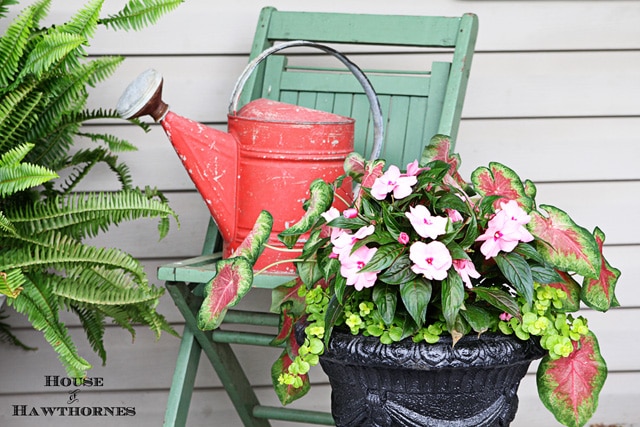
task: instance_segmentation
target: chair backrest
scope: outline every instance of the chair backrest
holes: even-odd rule
[[[353,62],[358,63],[351,55],[371,54],[371,49],[386,56],[396,69],[364,69],[379,97],[385,124],[385,143],[381,157],[402,168],[409,162],[421,157],[422,149],[435,134],[448,134],[455,143],[478,29],[477,17],[469,13],[460,17],[406,16],[330,13],[286,12],[267,6],[261,12],[251,52],[252,59],[269,47],[279,42],[294,40],[306,40],[331,45],[341,52],[343,47],[355,52],[347,54]],[[262,97],[331,112],[356,119],[355,149],[367,157],[373,143],[373,125],[370,119],[368,100],[359,82],[345,68],[327,68],[325,64],[331,64],[331,58],[311,57],[311,64],[296,65],[307,51],[297,50],[287,56],[280,54],[270,56],[246,83],[240,103]],[[431,68],[414,71],[402,70],[397,51],[387,51],[387,46],[405,47],[413,58],[419,54],[451,58],[446,61],[431,61]]]

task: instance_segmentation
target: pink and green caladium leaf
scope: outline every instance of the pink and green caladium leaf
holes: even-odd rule
[[[617,300],[614,293],[616,283],[621,273],[618,269],[612,267],[604,257],[602,251],[605,238],[605,234],[600,229],[596,227],[593,234],[596,240],[599,250],[601,261],[600,273],[598,279],[587,278],[583,281],[581,299],[591,308],[601,311],[606,311],[612,306],[617,306]]]
[[[544,209],[548,215],[544,216],[538,211],[531,211],[531,220],[527,226],[530,232],[538,239],[542,241],[535,246],[545,259],[559,269],[564,271],[575,272],[585,277],[598,278],[600,274],[601,262],[600,252],[594,236],[586,229],[578,225],[563,211],[555,207],[541,204],[540,208]]]
[[[280,314],[280,324],[278,333],[271,342],[270,345],[274,346],[278,346],[286,342],[291,337],[294,332],[294,327],[296,318],[287,308],[283,308]]]
[[[253,272],[252,265],[245,257],[234,257],[236,258],[223,259],[217,262],[216,267],[217,272],[215,277],[205,286],[205,292],[206,296],[200,308],[198,315],[198,327],[203,330],[211,330],[216,328],[221,324],[228,307],[235,305],[250,289],[253,281]]]
[[[452,153],[451,141],[449,137],[444,135],[435,135],[431,140],[429,144],[423,151],[420,163],[421,165],[425,165],[432,161],[439,160],[449,164],[449,174],[453,179],[455,183],[461,187],[465,187],[467,185],[465,181],[458,172],[461,162],[460,156],[456,153]]]
[[[262,253],[270,235],[273,225],[273,216],[268,212],[263,209],[259,215],[252,229],[248,234],[243,241],[233,252],[230,257],[244,257],[253,265]]]
[[[582,337],[579,343],[574,343],[574,351],[568,356],[553,360],[547,355],[543,358],[538,368],[537,375],[538,392],[542,402],[554,415],[559,422],[568,427],[581,427],[590,419],[597,408],[599,395],[607,375],[607,369],[606,364],[600,353],[598,343],[593,333],[589,333]]]
[[[491,162],[488,167],[479,167],[471,174],[471,180],[476,191],[483,196],[501,196],[505,199],[510,200],[514,200],[528,212],[534,207],[533,199],[526,193],[535,194],[535,187],[531,188],[532,183],[528,181],[528,188],[526,189],[519,176],[513,170],[506,166],[496,162]],[[506,201],[498,198],[494,203],[494,207],[499,207],[500,202]]]
[[[286,405],[298,399],[306,394],[310,388],[310,382],[307,374],[300,375],[302,382],[301,386],[297,387],[291,384],[280,384],[279,379],[280,375],[288,373],[288,370],[298,352],[299,347],[292,333],[289,342],[291,345],[291,349],[285,349],[277,360],[273,363],[271,370],[272,382],[276,393],[282,405]]]
[[[359,182],[362,178],[365,172],[365,167],[366,161],[362,155],[357,152],[353,152],[348,154],[344,162],[344,170],[346,174]]]
[[[550,286],[562,290],[567,294],[567,298],[562,300],[562,307],[560,308],[556,307],[556,309],[566,312],[577,312],[580,308],[580,299],[581,287],[567,272],[556,271],[562,280],[560,281],[556,281],[543,286]]]
[[[299,291],[304,282],[298,277],[273,289],[271,293],[272,300],[271,304],[270,311],[274,313],[278,313],[281,311],[281,307],[286,304],[290,304],[292,312],[300,315],[304,314],[306,304],[305,302],[305,298],[299,295]]]
[[[330,208],[333,201],[333,192],[332,187],[321,179],[315,179],[310,186],[310,198],[307,210],[301,219],[296,223],[279,234],[278,235],[279,240],[288,248],[292,248],[295,244],[300,236],[308,231],[316,222],[322,213],[326,212]]]

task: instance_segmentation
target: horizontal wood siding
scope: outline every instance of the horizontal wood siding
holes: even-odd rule
[[[590,230],[597,224],[607,233],[606,248],[609,261],[623,271],[616,293],[623,307],[604,314],[588,312],[610,370],[593,424],[640,426],[640,362],[636,323],[640,318],[640,229],[636,218],[640,208],[640,102],[640,25],[640,1],[624,0],[539,1],[535,0],[433,0],[421,2],[369,0],[314,2],[273,0],[270,4],[282,10],[454,16],[470,11],[479,15],[480,31],[456,148],[463,158],[462,173],[467,178],[474,168],[492,161],[503,162],[538,185],[538,202],[559,206]],[[121,54],[128,57],[112,79],[91,91],[90,107],[113,108],[125,86],[139,73],[153,66],[165,76],[164,98],[174,112],[220,129],[226,129],[226,110],[233,85],[246,63],[259,11],[264,4],[258,1],[220,2],[189,0],[153,27],[135,34],[99,29],[88,52],[93,55]],[[109,417],[48,417],[48,425],[161,426],[180,339],[164,334],[157,342],[149,331],[139,327],[134,341],[127,332],[111,326],[106,335],[108,359],[105,367],[92,352],[75,317],[63,314],[83,355],[96,365],[89,376],[104,378],[104,386],[79,392],[79,405],[93,407],[135,407],[135,416]],[[150,134],[120,122],[99,122],[90,126],[132,141],[140,150],[119,156],[129,164],[136,185],[154,185],[165,191],[180,217],[181,227],[174,226],[168,237],[158,242],[155,221],[142,220],[122,226],[92,240],[95,245],[121,247],[143,260],[152,280],[159,265],[199,254],[209,214],[159,125],[152,125]],[[40,350],[28,352],[0,345],[0,426],[40,426],[44,417],[14,417],[14,405],[43,406],[67,406],[68,389],[45,386],[45,375],[64,375],[55,355],[39,333],[32,330],[24,318],[14,315],[9,319],[19,337]],[[199,370],[188,425],[241,426],[211,366],[203,360]],[[400,52],[384,48],[344,48],[350,58],[364,68],[382,68],[391,62],[403,69],[422,70],[445,54],[423,55],[411,50]],[[238,346],[239,355],[266,404],[277,404],[267,370],[279,351]],[[520,387],[520,408],[514,427],[552,426],[557,424],[536,397],[534,365]],[[299,407],[328,410],[330,392],[323,373],[316,368],[311,396],[295,404]],[[96,168],[92,179],[84,182],[80,190],[108,192],[119,185],[107,169]],[[61,22],[85,2],[53,0],[50,22]],[[159,309],[181,332],[184,323],[169,297],[163,297]],[[258,289],[243,303],[244,307],[268,306],[269,293]],[[117,11],[125,0],[105,1],[105,14]],[[305,61],[327,65],[325,55],[303,55]],[[7,19],[0,22],[0,33],[4,33]]]

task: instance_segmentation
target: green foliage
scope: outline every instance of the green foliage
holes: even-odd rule
[[[40,0],[22,10],[0,38],[0,293],[7,296],[6,302],[25,315],[55,350],[70,376],[83,377],[91,366],[80,355],[59,315],[61,309],[75,313],[83,326],[92,349],[105,361],[104,334],[108,318],[135,335],[134,324],[147,325],[158,337],[162,331],[175,332],[156,308],[163,289],[150,285],[139,261],[122,250],[92,247],[83,241],[124,222],[146,217],[157,219],[160,239],[168,233],[170,217],[176,218],[165,197],[153,188],[134,188],[128,167],[117,158],[116,152],[136,150],[132,144],[112,135],[92,132],[90,121],[98,119],[119,119],[115,110],[87,110],[88,89],[108,79],[122,61],[122,57],[107,56],[90,59],[85,50],[99,25],[138,29],[157,21],[162,15],[176,7],[181,1],[130,1],[120,13],[102,20],[100,15],[104,0],[87,1],[68,21],[43,28],[40,22],[48,15],[51,0]],[[120,190],[107,193],[84,193],[76,191],[77,185],[100,163],[105,164],[120,183]],[[0,322],[0,340],[27,348],[10,331],[6,322]],[[14,0],[0,0],[0,18],[5,17]],[[71,151],[81,138],[93,142],[92,148]],[[147,126],[132,120],[146,132]]]

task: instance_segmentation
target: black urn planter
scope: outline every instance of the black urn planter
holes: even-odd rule
[[[515,416],[518,404],[517,389],[531,362],[544,355],[544,350],[534,341],[522,341],[513,336],[489,333],[462,337],[453,348],[451,337],[443,335],[437,344],[413,343],[410,338],[391,345],[384,345],[375,337],[356,336],[334,329],[328,348],[319,360],[329,378],[332,388],[332,413],[337,426],[397,426],[418,427],[436,426],[475,427],[508,426]]]

